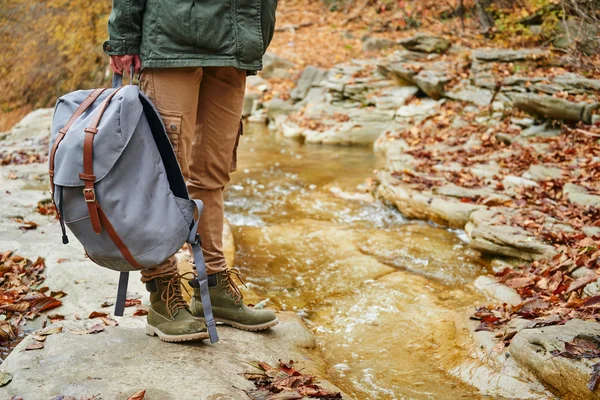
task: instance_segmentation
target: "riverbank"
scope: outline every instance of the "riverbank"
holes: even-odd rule
[[[585,385],[592,377],[592,362],[552,357],[553,350],[563,351],[565,342],[597,328],[598,267],[600,232],[599,148],[600,126],[599,105],[600,81],[593,76],[581,75],[569,58],[545,49],[472,49],[452,45],[448,39],[431,35],[419,35],[382,46],[397,47],[389,56],[356,60],[327,69],[307,66],[288,96],[261,101],[260,91],[270,92],[269,82],[259,77],[250,82],[247,110],[249,121],[267,121],[281,136],[297,138],[306,143],[349,145],[370,145],[386,159],[386,167],[378,171],[368,188],[408,217],[428,220],[444,226],[465,230],[471,248],[496,258],[493,278],[481,277],[473,283],[493,299],[470,316],[479,322],[471,327],[480,332],[490,332],[495,341],[490,356],[497,359],[512,356],[520,366],[537,376],[552,391],[563,398],[598,398]],[[272,56],[271,71],[291,69],[291,62]],[[553,332],[545,342],[540,358],[535,338],[547,331]]]
[[[296,314],[282,311],[278,313],[281,324],[267,332],[253,333],[219,326],[220,341],[216,344],[198,343],[175,345],[144,335],[144,329],[149,296],[137,273],[131,273],[128,292],[128,303],[124,317],[112,317],[118,274],[96,266],[86,258],[82,246],[71,236],[69,245],[61,244],[60,226],[54,217],[49,202],[46,156],[52,110],[41,109],[28,116],[12,130],[0,136],[2,165],[0,169],[0,257],[2,268],[2,314],[0,342],[5,347],[0,374],[0,398],[31,399],[47,398],[96,399],[124,399],[141,390],[146,390],[146,399],[240,399],[253,392],[254,384],[245,378],[244,373],[257,373],[250,363],[261,361],[276,366],[280,360],[296,360],[295,368],[320,378],[319,384],[335,392],[340,390],[327,381],[328,376],[312,334]],[[228,224],[224,244],[229,265],[235,265],[235,244]],[[191,269],[186,252],[178,254],[182,271]],[[16,264],[29,273],[23,277]],[[44,298],[43,306],[38,302],[30,300]],[[14,281],[21,275],[18,287]]]

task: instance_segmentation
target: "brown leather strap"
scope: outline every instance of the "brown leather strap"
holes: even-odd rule
[[[100,94],[106,90],[104,87],[93,91],[79,106],[63,128],[61,128],[50,152],[49,165],[49,172],[51,191],[53,195],[55,189],[54,180],[54,171],[55,155],[59,145],[65,136],[71,126],[94,102],[100,95]]]
[[[144,268],[142,265],[138,264],[132,255],[127,247],[121,239],[100,207],[96,207],[100,217],[100,220],[108,235],[118,248],[121,253],[127,262],[135,268],[140,269]]]
[[[98,126],[103,115],[111,100],[121,88],[118,88],[107,97],[99,107],[95,117],[92,122],[91,126],[84,129],[85,133],[83,156],[83,164],[84,172],[79,174],[80,179],[84,180],[84,186],[83,193],[88,209],[92,226],[95,233],[100,234],[102,230],[102,227],[98,211],[99,206],[96,197],[94,185],[96,179],[93,168],[93,141],[95,136],[98,132]]]

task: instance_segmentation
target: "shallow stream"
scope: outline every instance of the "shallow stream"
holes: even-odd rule
[[[302,144],[295,141],[278,138],[261,125],[248,124],[240,144],[238,168],[226,192],[226,214],[232,226],[237,248],[236,261],[250,289],[247,301],[253,303],[268,297],[268,305],[299,313],[313,329],[333,382],[355,399],[477,399],[479,391],[455,378],[448,371],[458,367],[467,357],[453,341],[456,334],[454,321],[475,305],[485,301],[472,287],[473,279],[489,271],[489,265],[461,239],[461,232],[452,232],[421,221],[407,221],[400,213],[357,189],[383,161],[375,156],[370,148],[336,147]]]

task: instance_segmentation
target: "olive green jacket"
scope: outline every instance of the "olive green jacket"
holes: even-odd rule
[[[109,39],[103,45],[104,51],[109,55],[140,54],[143,68],[180,67],[199,66],[231,66],[251,71],[262,70],[262,58],[272,38],[274,31],[277,0],[114,0],[108,24]]]

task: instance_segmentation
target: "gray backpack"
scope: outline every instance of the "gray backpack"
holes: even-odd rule
[[[177,252],[186,241],[192,246],[201,292],[201,297],[211,342],[218,340],[209,297],[206,269],[197,232],[198,220],[204,208],[200,200],[190,200],[180,168],[160,117],[150,100],[134,85],[122,86],[122,76],[114,75],[112,89],[80,90],[58,98],[53,117],[49,159],[49,171],[52,194],[63,233],[63,243],[68,243],[65,224],[83,245],[89,258],[98,265],[121,272],[114,315],[123,316],[129,271],[140,270],[158,265]],[[198,219],[193,218],[197,209]]]

